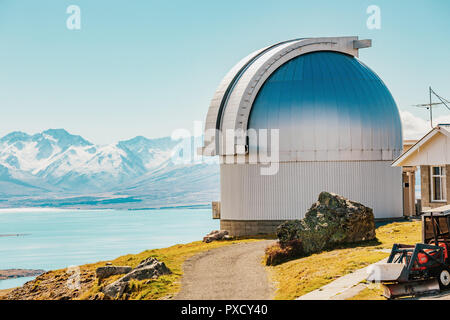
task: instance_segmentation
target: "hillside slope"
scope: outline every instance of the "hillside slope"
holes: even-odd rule
[[[165,299],[170,298],[180,290],[180,279],[183,274],[183,263],[189,258],[198,253],[204,252],[212,249],[235,244],[259,241],[259,239],[244,239],[246,240],[218,241],[206,243],[200,241],[172,246],[167,248],[148,250],[141,253],[122,256],[110,261],[113,265],[124,265],[135,267],[143,260],[152,257],[164,262],[173,274],[162,276],[156,279],[137,281],[133,280],[132,284],[121,298],[126,299]],[[111,276],[99,282],[95,277],[95,269],[101,266],[105,266],[106,261],[79,266],[79,288],[69,285],[74,283],[72,279],[77,279],[72,272],[67,269],[56,270],[47,272],[28,282],[21,287],[8,291],[4,291],[4,295],[0,299],[11,300],[21,299],[26,300],[50,300],[105,299],[102,288],[118,279],[121,275]]]

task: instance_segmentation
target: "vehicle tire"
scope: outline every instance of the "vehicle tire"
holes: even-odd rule
[[[438,278],[439,284],[441,289],[449,289],[450,287],[450,273],[448,269],[446,267],[439,272]]]

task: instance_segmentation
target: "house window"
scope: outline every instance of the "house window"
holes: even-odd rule
[[[431,179],[430,183],[431,185],[431,200],[437,202],[445,202],[446,200],[446,171],[445,166],[434,166],[430,167],[431,171],[431,175],[430,173]]]

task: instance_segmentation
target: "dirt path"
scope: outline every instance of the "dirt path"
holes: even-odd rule
[[[188,300],[195,299],[203,300],[203,299],[226,300],[232,299],[236,300],[267,299],[272,299],[275,291],[273,286],[269,283],[268,276],[261,262],[264,253],[264,249],[270,244],[274,242],[273,240],[263,240],[258,242],[236,244],[211,250],[197,255],[187,260],[183,266],[184,272],[181,291],[173,299],[184,299]]]

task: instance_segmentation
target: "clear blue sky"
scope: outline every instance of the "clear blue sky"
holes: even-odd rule
[[[238,61],[252,51],[276,42],[297,37],[354,35],[373,39],[373,48],[361,50],[360,58],[380,75],[390,89],[400,109],[409,111],[426,119],[426,112],[408,106],[428,101],[427,89],[430,84],[439,93],[450,100],[450,0],[409,1],[405,0],[361,0],[227,1],[131,1],[0,0],[0,136],[15,130],[33,133],[50,128],[64,128],[97,143],[109,143],[139,135],[150,137],[168,136],[177,128],[191,128],[194,120],[204,120],[211,97],[224,74]],[[76,3],[81,9],[81,30],[67,30],[66,25],[66,7]],[[381,30],[368,30],[366,9],[373,3],[381,8]],[[447,113],[441,108],[437,115]]]

